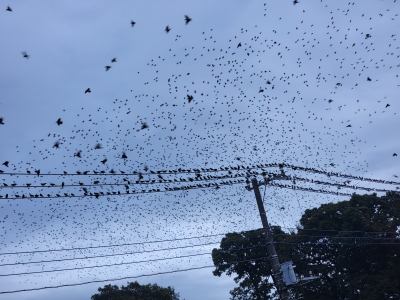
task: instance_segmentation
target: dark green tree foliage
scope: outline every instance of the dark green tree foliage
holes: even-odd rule
[[[400,211],[400,193],[389,193],[385,196],[379,198],[376,194],[370,195],[353,195],[350,200],[322,205],[318,208],[306,210],[300,221],[300,228],[296,239],[303,242],[294,247],[293,259],[297,267],[296,271],[305,275],[310,271],[321,276],[320,280],[304,287],[302,299],[337,299],[341,300],[376,299],[400,299],[400,245],[389,244],[399,241]]]
[[[163,288],[155,284],[140,285],[137,281],[131,282],[126,286],[122,285],[120,289],[117,285],[105,285],[104,288],[98,288],[99,293],[92,295],[91,299],[94,300],[179,300],[179,293],[176,293],[172,287]]]
[[[234,281],[240,285],[230,291],[231,298],[236,300],[253,299],[257,300],[272,299],[270,295],[273,285],[268,282],[268,277],[271,276],[271,265],[267,257],[264,234],[262,229],[257,230],[237,233],[228,233],[222,240],[219,249],[213,249],[212,254],[213,262],[216,268],[212,273],[216,276],[221,276],[223,272],[230,276],[235,273]],[[273,232],[283,234],[279,227],[273,228]],[[243,262],[237,263],[239,261]]]
[[[290,292],[296,299],[319,300],[331,299],[346,300],[377,299],[400,299],[400,245],[395,243],[400,243],[400,193],[391,192],[382,197],[375,195],[353,195],[349,201],[325,204],[317,208],[306,210],[302,217],[296,234],[286,234],[276,227],[274,229],[274,243],[281,263],[290,260],[294,262],[296,274],[308,277],[311,273],[321,277],[307,284],[292,288]],[[268,258],[253,262],[235,263],[237,261],[267,256],[262,230],[253,231],[227,234],[221,241],[220,249],[214,249],[212,253],[213,262],[216,267],[214,275],[219,276],[224,272],[228,275],[236,274],[235,281],[240,285],[230,292],[233,299],[278,299],[271,292],[272,285],[266,281],[271,274],[271,266]]]

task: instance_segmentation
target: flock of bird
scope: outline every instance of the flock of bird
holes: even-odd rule
[[[65,99],[73,104],[62,110],[54,109],[44,122],[48,125],[31,140],[18,146],[18,152],[6,158],[0,153],[0,200],[1,218],[0,245],[4,252],[15,252],[20,249],[41,250],[141,242],[144,244],[117,248],[124,253],[143,251],[136,260],[183,254],[178,249],[144,254],[145,244],[151,241],[255,229],[261,226],[250,180],[258,177],[270,221],[284,226],[296,224],[303,210],[330,201],[346,200],[352,192],[382,192],[399,189],[396,173],[384,179],[371,175],[370,170],[377,168],[376,156],[381,154],[387,168],[399,166],[395,144],[383,142],[397,138],[391,128],[395,126],[397,103],[399,45],[395,31],[398,15],[395,6],[380,2],[378,11],[363,11],[361,2],[327,4],[315,2],[315,11],[304,7],[303,1],[294,0],[289,14],[274,4],[259,4],[256,16],[241,28],[225,30],[218,28],[199,30],[195,22],[202,22],[201,15],[192,18],[184,14],[180,25],[162,25],[155,50],[143,58],[135,58],[136,71],[132,74],[128,84],[114,85],[105,97],[101,91],[109,87],[108,82],[126,76],[121,67],[131,59],[128,54],[111,56],[105,70],[108,77],[98,84],[84,84],[76,100]],[[21,255],[0,255],[0,263],[55,259],[73,259],[81,255],[116,253],[114,249],[93,249],[63,253],[50,252]],[[198,257],[189,260],[150,262],[135,266],[135,273],[174,269],[182,265],[210,264],[211,260]],[[125,267],[80,271],[75,280],[123,277],[128,273]],[[0,117],[0,138],[4,138],[14,130],[6,114]],[[208,251],[217,245],[195,247],[188,241],[183,251],[190,254]],[[135,34],[151,26],[137,21],[127,19],[126,24]],[[35,278],[20,275],[20,282],[33,285]],[[27,270],[25,265],[3,268],[10,272]],[[27,50],[22,56],[31,63],[37,56]],[[102,264],[103,259],[86,260],[85,266]],[[51,266],[74,266],[73,262],[66,261]],[[119,263],[133,258],[127,254],[118,258]],[[31,269],[38,270],[48,265],[38,263]],[[18,10],[7,7],[6,12],[18,15]],[[57,276],[50,275],[45,279],[57,283]],[[374,90],[388,93],[377,95]]]

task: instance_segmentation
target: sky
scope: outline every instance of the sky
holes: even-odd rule
[[[181,0],[161,1],[0,1],[0,64],[0,194],[0,299],[88,299],[104,284],[126,285],[127,281],[173,286],[183,299],[229,299],[229,291],[236,286],[231,276],[213,277],[211,252],[226,233],[262,228],[253,191],[245,188],[252,177],[262,182],[263,175],[286,174],[285,179],[260,186],[269,222],[287,231],[297,226],[303,212],[324,203],[348,200],[351,193],[378,193],[399,188],[399,102],[399,6],[397,1],[322,1],[300,0],[295,6],[292,1]],[[64,285],[74,286],[10,293],[4,292]],[[185,24],[185,14],[192,20]]]

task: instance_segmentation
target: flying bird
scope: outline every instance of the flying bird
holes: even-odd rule
[[[117,62],[117,60],[118,59],[114,58],[110,61],[113,63]]]
[[[9,164],[9,161],[5,161],[2,165],[6,166],[7,168]]]
[[[112,66],[105,66],[106,71],[108,71],[111,67]]]
[[[185,23],[186,25],[190,23],[189,22],[193,21],[192,20],[188,15],[185,15]]]
[[[30,55],[26,54],[28,53],[24,51],[23,53],[22,51],[23,58],[24,58],[28,59]]]
[[[398,153],[393,153],[392,157],[393,155],[393,157],[398,155],[396,154]]]
[[[3,125],[4,125],[4,119],[2,118],[0,118],[0,124]]]
[[[83,151],[80,150],[78,151],[74,154],[74,157],[78,157],[81,158],[81,152]]]
[[[168,26],[166,26],[165,31],[166,33],[170,33],[168,32],[172,29]]]
[[[89,88],[88,87],[85,91],[85,95],[87,93],[91,93],[91,89]]]
[[[391,104],[386,104],[385,108],[389,107],[390,105]]]
[[[58,118],[58,120],[56,122],[59,127],[61,124],[63,124],[63,120],[62,122],[61,118]]]
[[[193,96],[188,94],[187,97],[188,103],[189,103],[195,98]]]
[[[7,11],[13,12],[12,11],[12,10],[9,5],[6,10]]]
[[[132,20],[131,21],[131,27],[135,27],[133,26],[137,23]]]

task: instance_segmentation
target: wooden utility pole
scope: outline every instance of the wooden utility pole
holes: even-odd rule
[[[267,253],[272,266],[273,274],[273,280],[276,287],[280,296],[280,299],[288,299],[288,292],[285,284],[283,280],[283,276],[277,253],[274,246],[272,233],[267,218],[261,196],[259,189],[259,185],[257,179],[253,177],[252,184],[254,191],[262,223],[265,232],[266,240]]]

